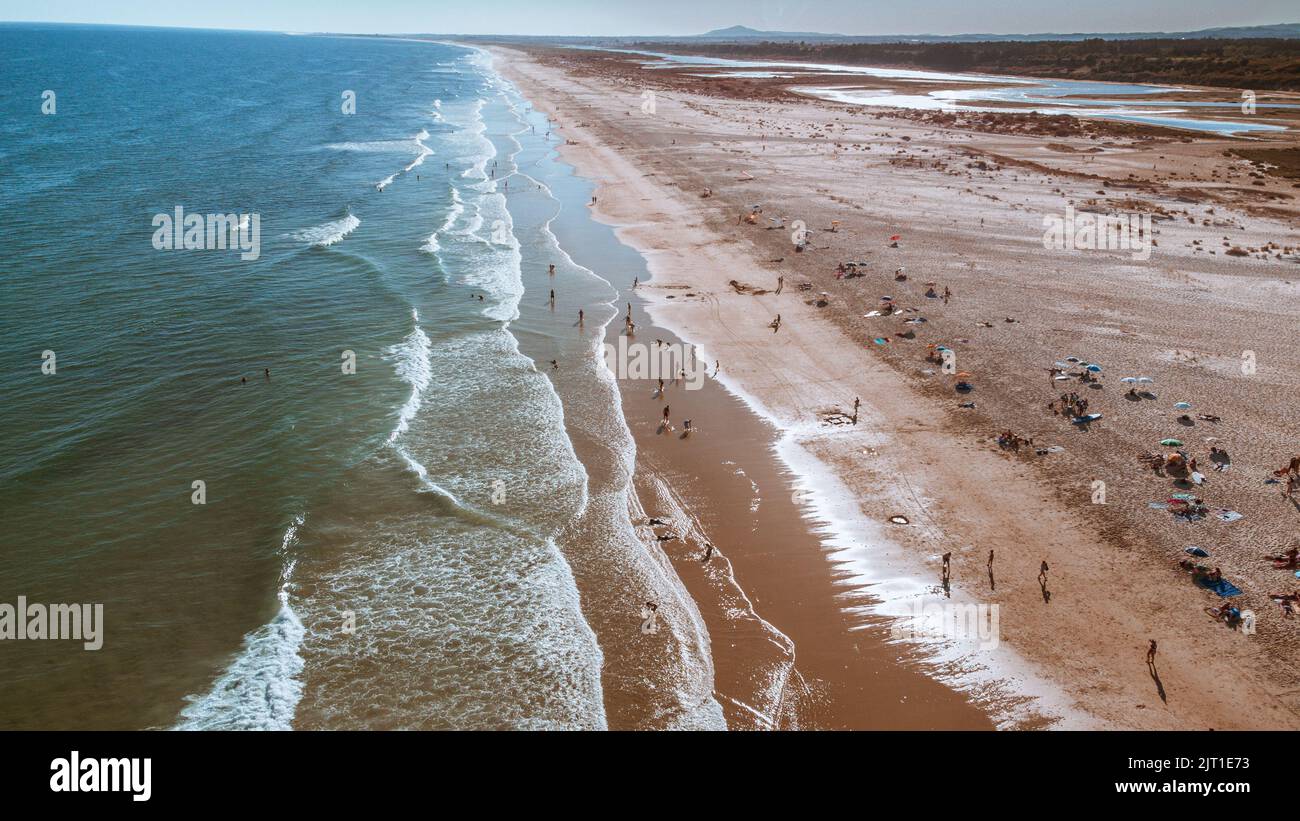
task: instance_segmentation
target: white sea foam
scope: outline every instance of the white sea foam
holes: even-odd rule
[[[426,157],[435,152],[422,141],[430,136],[428,131],[422,129],[414,139],[416,145],[419,149],[419,153],[413,161],[405,167],[404,172],[408,172],[423,163]]]
[[[423,137],[415,137],[404,139],[332,143],[327,145],[326,148],[338,151],[354,153],[374,153],[417,154],[421,153],[420,141],[428,136],[426,132]]]
[[[296,707],[303,694],[303,685],[300,678],[304,665],[300,649],[306,630],[289,603],[289,589],[296,562],[289,553],[306,516],[298,514],[282,538],[281,553],[284,558],[279,595],[280,609],[270,622],[245,636],[242,649],[205,695],[191,695],[186,698],[188,704],[181,712],[174,730],[291,730]]]
[[[357,217],[349,212],[344,217],[334,220],[296,232],[290,235],[294,240],[318,247],[327,247],[341,241],[359,226],[362,222]]]
[[[395,363],[395,370],[399,378],[411,386],[411,393],[399,413],[398,423],[389,436],[389,442],[394,442],[408,430],[410,422],[419,410],[424,392],[432,378],[432,366],[431,362],[432,344],[429,338],[420,327],[418,311],[412,308],[413,329],[402,342],[387,349],[386,353]]]
[[[355,153],[385,153],[414,155],[414,159],[400,171],[390,175],[376,184],[376,188],[381,191],[393,182],[399,175],[410,171],[424,162],[425,158],[435,152],[422,141],[431,136],[427,130],[421,129],[417,134],[407,139],[345,142],[329,144],[325,147],[332,150]]]

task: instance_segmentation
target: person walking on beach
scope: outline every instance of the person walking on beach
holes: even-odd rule
[[[553,276],[555,275],[555,264],[550,264],[548,268],[548,275]]]
[[[773,321],[770,326],[774,329],[774,333],[778,332],[781,324],[781,317],[779,313],[778,313]]]
[[[1149,666],[1154,666],[1157,653],[1157,641],[1153,639],[1150,639],[1148,649],[1147,648],[1146,661]]]
[[[632,285],[632,289],[634,290],[638,287],[639,281],[639,277],[634,277],[634,281]]]
[[[858,421],[859,410],[860,404],[860,398],[855,396],[854,404],[854,408],[852,418],[852,423],[856,425]]]
[[[777,287],[775,292],[777,295],[781,294],[784,284],[784,275],[780,275],[778,278],[778,282]]]
[[[1040,567],[1040,573],[1037,575],[1041,585],[1045,585],[1047,581],[1047,576],[1049,569],[1048,563],[1042,559]]]
[[[950,578],[950,569],[951,552],[945,552],[942,557],[942,572],[945,585],[947,584]]]
[[[583,309],[579,309],[578,314],[579,324],[580,328],[584,322],[584,313]]]
[[[714,549],[711,543],[705,543],[706,551],[702,559],[702,563],[707,563],[711,558],[713,554]]]

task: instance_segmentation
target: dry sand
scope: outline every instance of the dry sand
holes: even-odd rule
[[[654,320],[722,362],[721,382],[771,424],[782,463],[811,480],[804,512],[826,524],[823,553],[797,541],[789,556],[744,556],[714,537],[741,591],[762,590],[754,611],[794,641],[799,657],[821,658],[818,676],[841,701],[854,691],[835,679],[836,634],[879,627],[879,618],[918,601],[942,601],[939,555],[953,552],[952,601],[999,604],[1002,642],[994,649],[959,641],[933,651],[931,674],[968,694],[1000,726],[1172,728],[1290,728],[1300,725],[1295,622],[1284,619],[1265,594],[1294,588],[1294,579],[1258,558],[1295,544],[1300,508],[1263,480],[1300,448],[1296,419],[1300,290],[1292,183],[1269,176],[1257,187],[1249,163],[1223,153],[1241,141],[1117,136],[1109,139],[964,130],[774,93],[758,101],[697,94],[681,79],[629,81],[629,71],[575,70],[582,56],[492,48],[499,70],[556,123],[564,157],[600,186],[594,213],[645,255],[654,279],[640,291]],[[1045,250],[1042,219],[1073,207],[1153,213],[1158,243],[1147,263],[1121,252]],[[1197,493],[1245,518],[1186,523],[1148,505],[1179,489],[1135,460],[1170,435],[1183,439],[1209,479]],[[1195,587],[1176,565],[1188,544],[1204,546],[1257,615],[1255,635],[1231,631],[1205,614],[1219,598]],[[1103,387],[1051,382],[1045,368],[1071,354],[1106,365]],[[1084,393],[1104,419],[1083,431],[1045,408],[1063,389]],[[925,354],[928,343],[949,344],[976,390],[963,398]],[[1065,450],[1044,456],[1000,451],[990,436],[1006,428]],[[795,255],[788,230],[763,230],[772,216],[803,220],[813,232],[809,251]],[[896,317],[863,318],[888,293],[929,321],[909,327]],[[1156,377],[1155,400],[1127,401],[1117,377],[1141,372]],[[785,567],[807,567],[810,553],[834,584],[785,585]],[[1181,426],[1171,404],[1182,399],[1224,421]],[[1230,452],[1234,464],[1225,474],[1208,470],[1208,436]],[[843,629],[790,628],[800,610],[845,623]],[[810,603],[795,597],[837,586],[866,594]],[[868,262],[865,278],[836,280],[835,265],[848,259]],[[849,722],[834,717],[815,726],[898,726],[877,713]],[[830,424],[828,414],[850,410],[855,395],[863,400],[859,425]],[[689,447],[710,463],[726,455],[708,450],[709,418]],[[948,305],[921,295],[931,279],[956,294]],[[1147,640],[1158,639],[1157,681],[1144,662]],[[637,483],[645,498],[664,471],[647,470]],[[657,458],[641,431],[639,472]],[[759,225],[736,224],[754,203],[764,206]],[[930,726],[979,726],[959,712]],[[656,90],[654,113],[641,112],[644,89]],[[1106,504],[1093,504],[1095,480],[1106,482]],[[996,550],[993,590],[985,565],[989,549]],[[1227,247],[1259,248],[1278,247],[1231,258]],[[844,677],[870,676],[870,662],[845,671]],[[1244,351],[1254,351],[1255,372],[1240,368]],[[1044,559],[1050,566],[1045,594],[1037,575]],[[910,656],[916,648],[893,643],[895,658]],[[732,279],[769,292],[737,292]],[[821,290],[830,294],[829,306],[810,304]],[[682,576],[693,595],[703,582]]]

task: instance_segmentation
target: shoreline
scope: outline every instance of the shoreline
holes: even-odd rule
[[[875,658],[892,654],[879,629],[869,638],[854,635],[835,618],[837,586],[820,554],[817,537],[791,502],[789,485],[774,454],[776,442],[769,425],[721,387],[705,380],[698,391],[684,391],[674,379],[665,389],[677,428],[669,431],[654,426],[660,406],[651,380],[613,380],[600,357],[598,343],[591,360],[616,391],[613,412],[632,439],[634,469],[625,478],[608,456],[619,436],[600,432],[604,397],[590,394],[584,361],[582,379],[574,380],[574,366],[566,363],[550,377],[566,406],[565,423],[576,454],[587,467],[594,499],[627,492],[627,514],[603,508],[567,529],[561,537],[606,658],[605,701],[611,729],[660,727],[671,713],[645,707],[654,700],[635,683],[637,667],[643,676],[657,675],[656,639],[637,634],[638,620],[623,623],[617,612],[635,613],[634,602],[610,598],[610,581],[591,583],[591,552],[610,540],[593,537],[598,521],[630,519],[645,555],[656,558],[681,586],[707,627],[714,691],[730,729],[989,726],[966,697],[924,677],[915,667],[892,659],[867,670],[865,661],[855,661],[859,685],[875,675],[874,690],[859,687],[852,698],[838,694],[846,685],[831,680],[845,655]],[[580,288],[589,328],[578,335],[617,345],[624,332],[616,320],[625,301],[630,302],[639,328],[634,341],[646,345],[655,337],[675,345],[675,336],[645,320],[645,300],[631,288],[634,274],[645,280],[644,258],[583,209],[593,184],[558,157],[554,170],[514,172],[544,185],[559,205],[545,228],[555,246],[557,309],[539,315],[525,297],[522,318],[512,325],[522,347],[540,363],[551,356],[545,336],[568,322],[559,316],[575,309],[570,267],[602,281],[599,293]],[[815,612],[816,634],[790,636],[774,625],[767,602],[776,598],[759,586],[767,601],[756,603],[744,573],[752,554],[774,553],[784,543],[801,547],[797,561],[783,561],[787,585],[820,603]],[[545,261],[525,252],[524,275],[530,294],[546,288]],[[680,418],[706,416],[713,424],[687,440],[680,432]],[[917,705],[900,711],[888,702],[911,695]],[[763,437],[767,444],[759,453],[745,454],[746,445]],[[718,549],[707,563],[700,560],[707,543]],[[716,462],[700,456],[701,448],[720,455]],[[605,283],[616,292],[613,302],[603,296]],[[675,620],[676,606],[660,611]],[[937,723],[925,717],[931,713],[946,717]],[[783,622],[792,615],[778,607]]]
[[[772,295],[728,293],[726,271],[741,272],[750,280],[765,267],[759,255],[721,234],[699,211],[699,199],[687,200],[678,179],[663,185],[653,179],[660,173],[619,156],[632,140],[630,131],[603,138],[572,106],[595,107],[589,86],[509,50],[493,47],[499,68],[539,108],[557,116],[563,136],[577,143],[561,147],[562,156],[584,175],[600,183],[594,216],[617,228],[619,238],[641,251],[653,275],[647,294],[677,283],[707,292],[706,299],[687,303],[646,296],[653,320],[702,345],[708,359],[721,358],[723,381],[733,394],[747,399],[812,457],[840,478],[876,515],[858,511],[859,520],[879,532],[882,512],[904,510],[915,525],[900,529],[902,538],[849,548],[855,559],[875,562],[906,569],[893,580],[866,579],[887,602],[872,615],[929,595],[920,574],[935,567],[939,553],[956,549],[958,567],[969,573],[985,545],[998,544],[999,560],[1021,568],[1012,588],[1023,588],[1037,565],[1032,545],[1041,544],[1067,580],[1087,578],[1092,557],[1106,551],[1098,536],[1085,531],[1067,507],[1049,498],[1030,470],[980,448],[968,436],[954,439],[927,420],[923,407],[947,415],[880,360],[863,362],[837,354],[857,347],[814,309]],[[1295,724],[1295,715],[1270,696],[1271,686],[1236,687],[1228,698],[1214,678],[1228,675],[1231,664],[1176,665],[1164,676],[1198,697],[1144,711],[1151,696],[1140,678],[1124,671],[1103,637],[1089,653],[1071,652],[1052,637],[1061,629],[1117,634],[1137,659],[1146,630],[1129,614],[1115,612],[1102,600],[1072,601],[1040,618],[1022,601],[1010,601],[1005,581],[996,595],[965,586],[957,596],[1001,604],[1014,653],[958,653],[936,659],[940,679],[980,693],[991,715],[1001,711],[1000,726],[1014,726],[1032,713],[1028,726],[1188,727],[1192,726],[1270,726],[1267,721]],[[809,409],[843,407],[855,393],[865,397],[866,417],[879,423],[874,431],[861,426],[844,435],[817,422]],[[1009,507],[988,486],[997,485],[1036,508],[1036,521],[985,513]],[[1114,557],[1124,566],[1115,583],[1172,588],[1132,561]],[[780,355],[771,350],[764,317],[780,312],[787,318]],[[633,117],[630,91],[605,106],[607,116]],[[957,475],[923,454],[946,453],[966,464],[966,475]],[[878,464],[853,463],[842,451],[861,445]],[[1273,709],[1248,715],[1242,704],[1273,699]],[[1089,662],[1098,667],[1080,680],[1065,681]],[[685,117],[689,102],[657,118]],[[889,476],[905,479],[882,491]],[[1083,613],[1061,614],[1084,603]],[[1224,652],[1236,662],[1241,652]]]
[[[664,548],[707,621],[721,678],[743,683],[763,663],[752,648],[770,640],[752,635],[754,628],[790,641],[789,676],[795,702],[771,715],[717,685],[730,728],[978,729],[999,726],[1043,726],[1067,719],[1062,704],[1043,714],[1052,697],[1046,687],[1029,685],[1031,675],[1017,662],[1014,675],[1038,694],[1038,704],[1026,710],[1021,696],[994,692],[1000,684],[932,641],[901,645],[892,638],[874,587],[889,583],[862,569],[847,577],[839,565],[861,563],[864,546],[885,541],[866,520],[845,511],[846,490],[835,496],[799,488],[841,484],[834,472],[792,439],[795,432],[722,368],[721,379],[710,377],[689,403],[670,387],[666,400],[691,415],[706,412],[713,426],[739,427],[744,434],[762,436],[763,456],[739,471],[765,488],[763,505],[783,508],[763,524],[767,529],[785,524],[784,543],[756,545],[758,551],[782,551],[767,569],[743,548],[719,547],[715,561],[726,562],[723,580],[694,573],[694,552],[711,538],[715,544],[753,538],[717,512],[730,507],[730,516],[744,515],[742,501],[718,499],[727,480],[716,475],[695,478],[701,492],[693,502],[685,502],[667,486],[687,473],[707,473],[697,453],[667,453],[651,446],[668,438],[644,419],[631,417],[632,409],[648,406],[639,380],[619,380],[625,416],[637,446],[634,480],[640,499],[656,503],[656,514],[641,513],[640,522],[657,514],[695,547]],[[613,229],[618,241],[644,258],[652,278],[630,293],[640,339],[661,338],[670,344],[694,345],[685,329],[659,318],[663,305],[645,294],[659,284],[646,247],[627,236],[624,226],[599,208],[588,207],[594,220]],[[807,641],[792,640],[751,601],[746,584],[764,591],[764,602],[790,620],[798,617],[782,589],[782,575],[803,564],[803,575],[829,574],[810,583],[821,600],[817,625],[804,625]],[[601,188],[566,144],[556,145],[562,160],[593,185],[599,202]],[[855,654],[856,680],[834,681],[837,654]],[[750,442],[730,430],[721,443],[710,446],[733,458]],[[899,705],[913,698],[924,707],[903,710],[904,719],[887,713],[899,710],[865,685],[894,692]],[[818,690],[849,690],[868,704],[831,703]],[[717,649],[723,636],[732,642],[737,634],[751,645],[735,653]],[[747,611],[740,624],[722,615],[738,597]],[[801,648],[824,659],[808,671],[799,661]],[[621,331],[613,320],[606,325],[605,341],[616,344]],[[911,586],[910,572],[894,568],[896,583]],[[701,429],[688,445],[693,451],[709,433]],[[653,544],[654,530],[641,526],[648,543]],[[535,97],[523,94],[540,111],[547,110]],[[868,537],[843,538],[845,531]],[[715,396],[713,382],[719,382],[721,397]],[[738,571],[727,554],[737,555]],[[515,82],[498,63],[498,72]]]

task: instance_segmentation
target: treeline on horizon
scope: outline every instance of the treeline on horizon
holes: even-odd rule
[[[1300,39],[1169,39],[1002,42],[868,43],[843,44],[792,42],[728,43],[699,43],[685,49],[679,44],[656,44],[662,51],[748,59],[758,58],[917,68],[947,71],[980,72],[1062,78],[1166,84],[1188,84],[1241,89],[1300,90]]]

